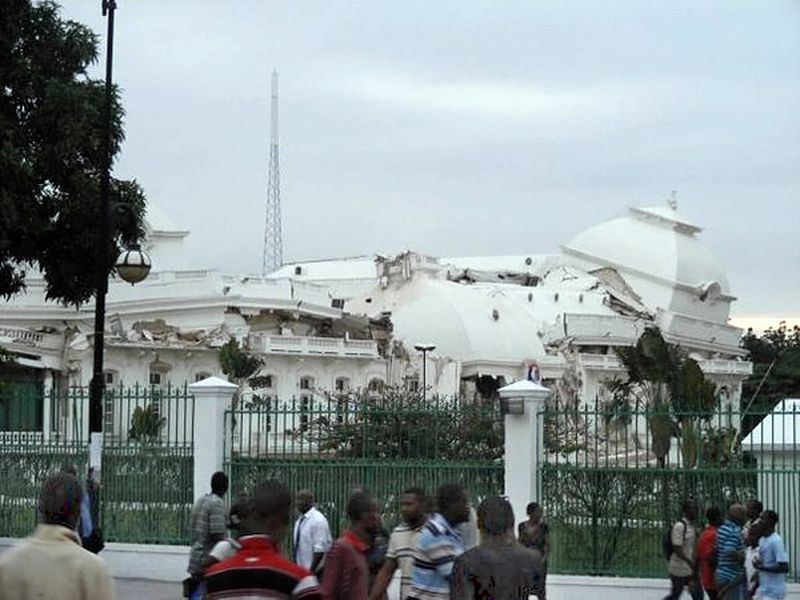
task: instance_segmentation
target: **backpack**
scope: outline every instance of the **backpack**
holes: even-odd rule
[[[672,531],[674,526],[670,526],[664,534],[662,541],[662,551],[664,556],[666,560],[670,560],[674,552],[674,547],[672,541]],[[686,533],[686,523],[682,520],[679,522],[682,523],[684,528],[683,538],[685,541]]]

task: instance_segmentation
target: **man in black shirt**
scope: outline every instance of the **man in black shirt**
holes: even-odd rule
[[[497,495],[484,500],[478,508],[478,526],[482,533],[482,540],[480,545],[466,552],[456,559],[453,572],[450,600],[471,600],[481,598],[493,598],[499,600],[527,600],[532,593],[539,598],[544,598],[542,553],[537,550],[525,548],[514,539],[514,520],[513,509],[508,501]]]

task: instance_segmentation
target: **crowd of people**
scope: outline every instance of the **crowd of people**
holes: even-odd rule
[[[671,592],[664,600],[677,600],[686,588],[694,600],[702,600],[706,597],[712,600],[784,600],[786,593],[786,574],[789,569],[789,559],[782,540],[776,529],[780,517],[774,510],[763,510],[762,502],[752,499],[746,505],[734,504],[729,507],[726,519],[718,507],[711,507],[706,511],[707,527],[698,534],[698,505],[690,499],[683,503],[681,519],[673,524],[668,535],[668,571],[671,583]]]
[[[400,599],[405,600],[437,600],[495,598],[505,600],[528,599],[531,595],[544,600],[548,531],[538,504],[528,505],[529,520],[519,525],[517,540],[513,510],[508,500],[495,495],[484,500],[476,509],[470,506],[465,488],[458,484],[440,485],[433,499],[420,487],[407,488],[398,500],[402,522],[390,533],[384,530],[376,499],[365,489],[354,490],[347,503],[348,527],[333,541],[326,516],[316,507],[312,491],[302,489],[293,496],[281,482],[269,481],[256,486],[251,494],[238,497],[226,518],[223,498],[228,490],[227,476],[220,472],[212,477],[211,492],[197,501],[192,512],[192,544],[184,596],[194,599],[270,597],[335,600],[387,600],[387,590],[396,572],[400,572]],[[277,544],[291,527],[292,560],[282,554]],[[291,516],[293,503],[298,515],[292,527]],[[226,529],[230,529],[233,537],[225,539]]]
[[[510,501],[497,495],[486,498],[475,508],[470,505],[466,491],[460,484],[442,484],[432,498],[420,487],[407,488],[398,499],[401,522],[390,532],[385,531],[376,499],[366,489],[353,490],[346,505],[348,527],[334,541],[327,518],[318,508],[311,490],[301,490],[293,495],[283,483],[273,480],[262,482],[249,493],[238,496],[227,511],[228,477],[220,471],[211,476],[211,491],[197,500],[191,513],[191,548],[183,596],[193,599],[289,598],[311,600],[387,600],[387,589],[399,570],[401,600],[545,599],[549,532],[541,507],[532,501],[527,508],[528,519],[516,526]],[[697,503],[684,501],[681,518],[670,527],[665,542],[671,588],[666,600],[679,598],[686,589],[694,600],[785,600],[789,558],[777,529],[779,515],[755,500],[729,506],[726,519],[716,506],[706,510],[707,527],[699,531]],[[113,598],[113,583],[104,561],[88,550],[80,537],[93,534],[86,506],[88,499],[72,468],[65,468],[45,481],[38,503],[39,525],[31,538],[0,556],[0,600],[27,600],[53,598],[64,600],[108,600]],[[280,546],[285,536],[291,536],[291,555],[285,554]]]

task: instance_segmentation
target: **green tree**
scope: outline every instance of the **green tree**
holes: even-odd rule
[[[243,386],[247,383],[249,379],[254,377],[264,364],[263,360],[258,357],[251,355],[246,348],[241,347],[236,339],[232,338],[220,348],[219,361],[223,372],[228,376],[231,381],[239,386],[234,398],[234,407],[238,405],[238,401],[241,395]],[[254,378],[254,387],[259,387],[261,382],[258,378]]]
[[[769,328],[759,337],[750,328],[742,339],[742,345],[749,353],[749,359],[753,364],[753,374],[742,383],[742,410],[746,412],[743,419],[742,437],[746,436],[758,423],[766,415],[781,401],[788,397],[800,397],[800,326],[795,325],[790,331],[786,324],[782,320],[775,329]]]
[[[654,484],[653,477],[634,469],[609,469],[598,467],[565,465],[549,465],[542,472],[543,495],[551,526],[558,531],[560,547],[555,549],[557,563],[561,568],[586,569],[591,575],[605,575],[613,573],[620,564],[633,564],[641,552],[641,546],[635,542],[636,528],[630,526],[631,520],[638,520],[641,529],[648,520],[647,509],[651,501]]]
[[[0,295],[7,298],[24,290],[27,271],[37,267],[46,281],[46,297],[67,304],[82,304],[94,295],[96,270],[101,267],[110,273],[121,245],[133,244],[143,237],[144,194],[136,181],[110,180],[111,234],[110,254],[102,255],[96,233],[100,211],[99,200],[100,179],[104,164],[104,82],[90,78],[86,69],[98,58],[98,37],[84,25],[60,18],[58,5],[48,0],[34,4],[29,0],[3,0],[0,4],[0,207]],[[114,88],[110,127],[112,156],[118,155],[123,139],[123,113],[118,90]]]
[[[676,345],[667,343],[656,326],[644,330],[635,346],[618,349],[617,353],[627,373],[627,380],[614,379],[607,384],[615,405],[626,407],[634,406],[648,409],[648,424],[651,434],[653,451],[660,465],[664,467],[672,437],[677,437],[680,443],[684,468],[695,467],[700,451],[699,445],[701,421],[710,419],[716,406],[715,385],[706,378],[697,362],[688,356],[684,350]]]
[[[331,451],[341,457],[397,459],[482,460],[502,458],[504,445],[502,423],[497,404],[465,403],[453,398],[429,397],[423,400],[421,394],[387,386],[379,396],[365,391],[328,395],[322,399],[314,420],[301,430],[294,432],[316,440],[321,451]]]

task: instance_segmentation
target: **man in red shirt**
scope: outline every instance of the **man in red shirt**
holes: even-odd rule
[[[276,540],[280,540],[290,522],[292,499],[288,489],[281,482],[271,480],[257,486],[253,492],[252,513],[244,518],[240,526],[245,534],[238,537],[241,548],[233,557],[213,565],[206,571],[207,599],[246,600],[284,598],[295,600],[322,600],[316,578],[306,569],[293,563],[281,555]]]
[[[334,544],[326,557],[322,587],[322,597],[326,600],[367,600],[369,572],[367,556],[371,541],[380,528],[380,519],[376,502],[370,493],[358,491],[351,495],[347,507],[350,526]]]
[[[696,556],[699,567],[700,577],[700,582],[711,600],[717,600],[717,587],[715,579],[715,559],[717,535],[719,528],[723,522],[722,514],[719,508],[712,506],[707,510],[706,515],[708,522],[707,526],[702,533],[697,544]]]

